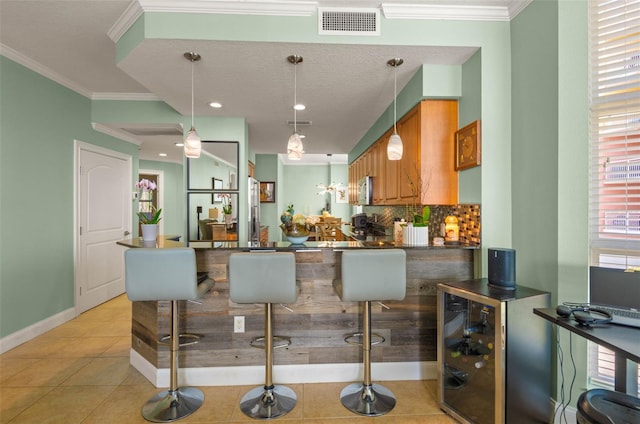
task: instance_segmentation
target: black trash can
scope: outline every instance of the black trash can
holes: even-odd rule
[[[578,400],[577,407],[577,424],[635,424],[640,423],[640,399],[623,393],[600,389],[593,389],[581,394]]]

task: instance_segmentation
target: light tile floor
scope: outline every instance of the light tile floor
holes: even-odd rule
[[[0,356],[0,423],[23,424],[61,423],[74,424],[146,423],[140,411],[145,401],[159,391],[129,364],[131,313],[131,305],[126,296],[122,295],[81,315],[77,318],[7,352]],[[339,400],[339,394],[345,383],[291,384],[298,396],[298,403],[294,410],[278,420],[292,423],[303,422],[308,424],[361,422],[374,419],[355,415],[343,407]],[[423,423],[442,424],[456,422],[439,409],[435,401],[436,381],[391,381],[382,383],[394,392],[398,400],[395,409],[385,416],[374,418],[378,423]],[[244,386],[201,387],[205,395],[204,405],[192,415],[180,421],[186,423],[238,423],[255,422],[242,414],[237,405],[243,394],[252,387]]]

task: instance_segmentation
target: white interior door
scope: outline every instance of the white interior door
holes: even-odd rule
[[[123,248],[115,243],[130,233],[132,200],[131,157],[84,143],[76,142],[77,184],[76,188],[77,202],[77,230],[76,305],[79,314],[125,292],[124,273]]]

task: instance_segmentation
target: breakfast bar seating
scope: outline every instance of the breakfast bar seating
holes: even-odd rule
[[[342,390],[340,397],[342,404],[348,409],[358,414],[368,416],[379,416],[388,413],[395,407],[396,401],[394,394],[382,385],[372,383],[371,370],[371,300],[404,300],[406,292],[406,255],[404,251],[399,249],[364,249],[343,252],[341,269],[342,273],[341,279],[334,281],[334,289],[342,301],[363,302],[363,323],[362,327],[363,339],[362,347],[363,353],[364,378],[362,383],[356,383],[349,385]]]
[[[146,420],[154,422],[170,422],[187,417],[197,410],[204,402],[204,393],[195,387],[178,387],[179,321],[178,305],[180,300],[197,300],[213,287],[213,281],[207,278],[197,279],[195,250],[188,248],[170,248],[166,249],[146,248],[125,250],[125,281],[127,297],[132,301],[171,301],[170,334],[170,388],[159,393],[146,402],[142,409],[142,415]]]
[[[229,278],[230,290],[229,295],[232,302],[244,304],[251,303],[265,303],[265,381],[264,386],[255,388],[246,393],[240,401],[240,408],[245,415],[257,419],[273,419],[284,415],[291,411],[296,405],[297,397],[294,391],[286,386],[274,385],[272,376],[273,358],[272,303],[295,303],[298,295],[298,288],[296,283],[295,262],[295,257],[293,253],[283,252],[243,252],[229,255]]]

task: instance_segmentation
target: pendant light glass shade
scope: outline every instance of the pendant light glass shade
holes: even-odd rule
[[[184,144],[184,153],[187,158],[199,158],[201,151],[201,140],[194,127],[191,127],[185,139]]]
[[[387,63],[390,66],[394,67],[394,133],[390,136],[387,147],[387,154],[388,160],[400,160],[403,155],[403,143],[401,138],[397,132],[397,67],[403,63],[403,59],[399,58],[390,59]]]
[[[288,159],[293,160],[300,160],[304,152],[303,149],[303,144],[299,134],[295,131],[289,138],[287,146],[287,155]]]
[[[387,150],[387,155],[389,160],[400,160],[403,155],[403,143],[400,136],[396,132],[390,136],[388,141]]]
[[[184,153],[187,158],[199,158],[201,153],[201,140],[194,126],[194,63],[202,58],[199,54],[192,52],[184,52],[184,57],[191,62],[191,127],[184,141]]]
[[[299,108],[297,101],[297,65],[303,61],[303,57],[296,55],[291,55],[286,58],[290,63],[294,65],[294,127],[294,131],[289,138],[287,145],[287,157],[291,160],[301,160],[304,152],[302,138],[297,131],[297,110],[304,110],[304,108]]]

